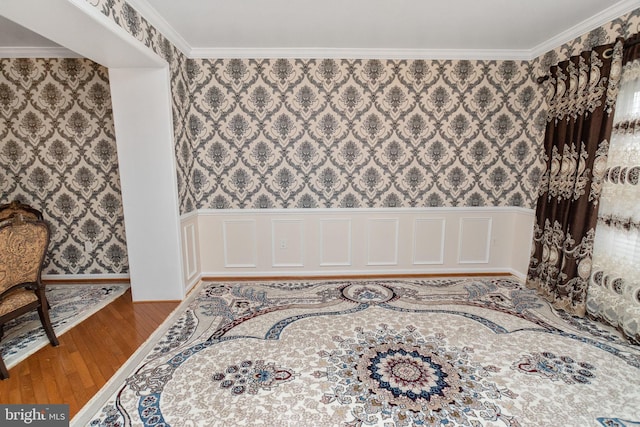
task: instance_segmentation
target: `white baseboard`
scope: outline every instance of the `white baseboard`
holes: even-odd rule
[[[102,282],[109,281],[114,282],[119,281],[128,283],[130,278],[128,274],[42,274],[42,280],[49,283],[58,282],[64,283],[65,282],[73,282],[75,283],[85,281],[89,283],[92,282]]]
[[[351,277],[374,277],[378,276],[382,277],[405,276],[452,276],[467,275],[471,276],[476,275],[511,275],[521,279],[520,274],[515,274],[511,269],[489,269],[469,268],[465,269],[413,270],[390,269],[380,270],[355,270],[343,271],[339,270],[325,271],[315,271],[301,270],[297,272],[287,270],[250,273],[244,272],[232,273],[234,272],[203,272],[197,281],[211,279],[249,279],[288,278],[295,279],[296,277],[307,278],[343,278],[348,280]]]

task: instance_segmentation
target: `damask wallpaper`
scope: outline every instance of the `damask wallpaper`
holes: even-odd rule
[[[190,178],[195,208],[332,208],[472,206],[532,206],[541,170],[538,146],[546,120],[540,110],[541,98],[528,61],[473,61],[299,60],[277,59],[255,60],[200,60],[188,61],[192,98],[187,125],[194,157]],[[182,154],[185,162],[190,153],[185,150]]]
[[[533,61],[409,61],[317,59],[309,60],[277,59],[245,60],[188,59],[124,0],[86,0],[171,65],[178,186],[181,214],[204,208],[228,209],[235,208],[471,206],[534,206],[542,164],[539,152],[546,118],[544,94],[535,78],[546,73],[552,61],[588,43],[633,31],[635,12],[620,18]]]
[[[52,229],[50,249],[45,262],[44,274],[91,274],[128,273],[128,266],[116,149],[107,69],[88,60],[80,59],[0,59],[0,204],[17,199],[42,210]]]

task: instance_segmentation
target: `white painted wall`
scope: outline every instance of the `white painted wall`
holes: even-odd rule
[[[175,300],[184,298],[182,282],[183,275],[179,209],[173,139],[171,102],[169,89],[170,71],[166,68],[109,69],[109,74],[121,181],[127,185],[122,185],[122,192],[133,301],[150,300]]]
[[[0,12],[3,16],[100,64],[109,68],[123,202],[132,294],[135,300],[171,300],[182,299],[184,295],[182,252],[173,142],[169,76],[166,62],[87,2],[83,0],[0,0]]]
[[[406,209],[297,209],[275,210],[201,210],[182,218],[185,265],[194,266],[184,278],[189,287],[200,277],[295,276],[401,274],[505,272],[525,278],[528,264],[534,215],[532,210],[517,208],[410,208]]]

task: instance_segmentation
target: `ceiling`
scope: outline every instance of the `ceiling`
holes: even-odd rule
[[[164,0],[126,0],[189,57],[320,57],[449,58],[531,59],[640,6],[640,0],[324,0],[190,0],[186,1]],[[61,49],[58,45],[0,17],[0,54],[38,49]]]
[[[15,23],[7,19],[0,15],[0,57],[61,57],[77,56],[73,53],[50,40]]]

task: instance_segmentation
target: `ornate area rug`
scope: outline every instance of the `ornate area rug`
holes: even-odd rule
[[[137,357],[74,418],[72,425],[113,426],[578,426],[628,426],[640,424],[640,347],[631,345],[608,327],[556,311],[513,278],[499,277],[422,280],[394,280],[203,283]]]
[[[51,307],[49,312],[52,325],[58,337],[108,304],[124,293],[129,288],[129,284],[104,285],[84,284],[66,284],[62,285],[46,285],[46,292],[47,298]],[[7,368],[12,367],[44,346],[50,344],[36,311],[24,315],[5,324],[5,331],[4,336],[0,343],[0,349]]]

